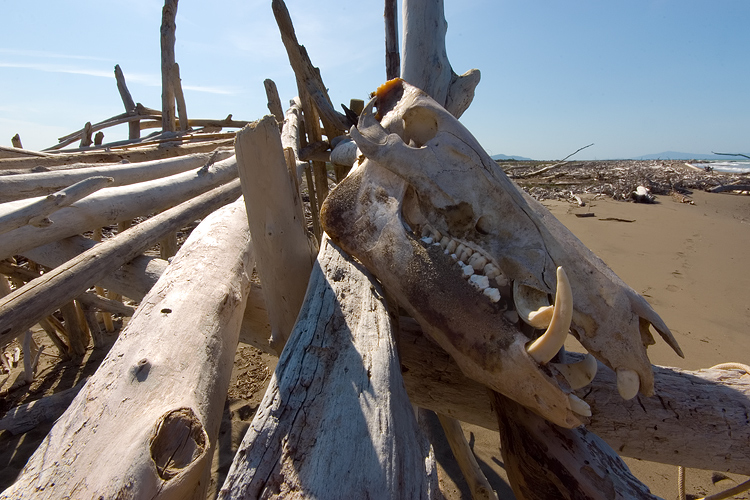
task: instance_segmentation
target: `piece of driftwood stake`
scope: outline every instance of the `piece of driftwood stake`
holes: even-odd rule
[[[628,468],[615,452],[602,440],[583,426],[572,429],[561,428],[549,422],[512,400],[498,393],[494,393],[494,404],[498,415],[503,459],[508,478],[517,500],[545,500],[556,498],[591,500],[639,499],[650,500],[657,499],[644,484],[634,477]]]
[[[112,183],[113,179],[109,177],[91,177],[74,184],[64,189],[32,202],[27,205],[0,215],[0,234],[29,224],[38,227],[46,227],[53,223],[48,217],[61,208],[69,206],[78,201]]]
[[[172,132],[176,131],[175,114],[175,95],[172,74],[174,70],[175,58],[176,26],[175,22],[178,4],[178,0],[165,0],[162,11],[161,38],[161,64],[162,86],[162,130],[165,132]]]
[[[93,142],[91,137],[93,132],[91,122],[88,122],[84,125],[79,148],[86,148],[90,146]]]
[[[454,116],[460,117],[473,101],[474,91],[480,80],[480,70],[473,69],[460,76],[454,73],[447,57],[445,42],[447,23],[444,16],[444,0],[404,0],[402,6],[403,14],[403,43],[401,65],[401,78],[426,92]]]
[[[204,499],[210,477],[211,459],[216,445],[237,342],[239,327],[249,287],[253,259],[243,202],[238,201],[206,218],[193,232],[158,283],[145,299],[97,371],[89,380],[31,458],[17,480],[0,498],[75,498]]]
[[[179,64],[175,62],[172,70],[171,77],[172,84],[177,106],[177,110],[179,118],[179,129],[186,132],[189,128],[189,121],[186,108],[186,104],[181,83]]]
[[[385,24],[385,58],[387,81],[399,77],[400,73],[400,57],[398,45],[398,41],[397,0],[385,0],[384,16]]]
[[[161,213],[114,237],[97,245],[84,253],[21,287],[0,300],[0,346],[5,345],[39,320],[82,293],[115,269],[134,258],[170,232],[208,214],[239,196],[241,190],[238,181],[233,181]]]
[[[267,106],[269,110],[275,117],[279,125],[280,131],[284,121],[284,114],[282,109],[281,102],[275,82],[269,78],[264,81],[264,86],[267,98]]]
[[[119,65],[115,65],[114,70],[118,91],[122,99],[125,110],[128,115],[136,115],[136,105],[127,87],[124,75],[122,70]],[[129,133],[129,139],[136,139],[140,137],[140,126],[139,121],[131,121],[128,123]]]
[[[136,217],[167,209],[236,178],[236,161],[232,158],[196,172],[187,172],[142,183],[112,188],[105,188],[55,213],[55,224],[41,228],[27,225],[8,232],[0,239],[0,259],[19,254],[30,249],[90,230],[92,227],[103,226],[130,220]],[[0,214],[7,213],[15,208],[29,204],[32,200],[21,200],[0,205]]]
[[[15,148],[23,149],[22,142],[19,134],[17,132],[11,139],[12,146]]]
[[[272,344],[279,353],[290,334],[302,303],[317,249],[315,243],[306,230],[301,201],[286,164],[277,123],[273,116],[269,115],[247,126],[238,133],[235,144],[238,168],[256,254],[256,269],[262,284],[272,330]]]
[[[311,97],[319,113],[329,140],[346,132],[348,128],[345,116],[335,110],[328,95],[327,89],[323,82],[318,69],[314,67],[304,47],[298,42],[288,10],[283,0],[272,0],[272,9],[292,68],[298,81]]]
[[[434,457],[428,443],[420,431],[404,388],[390,321],[379,284],[362,268],[324,237],[302,310],[258,411],[238,451],[219,496],[223,500],[266,498],[406,498],[413,499],[439,497]]]

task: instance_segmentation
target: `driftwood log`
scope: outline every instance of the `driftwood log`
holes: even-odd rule
[[[258,264],[256,269],[263,286],[268,314],[272,329],[272,346],[279,354],[290,334],[304,298],[308,280],[317,251],[316,244],[307,235],[302,204],[294,179],[295,173],[289,170],[284,156],[277,121],[273,116],[268,115],[260,121],[250,124],[237,134],[236,149],[238,169],[248,213],[250,230],[254,237],[256,257]]]
[[[421,434],[400,376],[400,366],[391,330],[391,324],[380,288],[364,269],[325,238],[323,242],[298,321],[286,346],[262,403],[239,449],[220,494],[221,499],[282,498],[427,498],[438,496],[435,462],[429,445]]]
[[[137,256],[167,234],[197,219],[201,218],[241,195],[239,181],[234,181],[168,210],[96,246],[73,259],[19,288],[9,295],[0,299],[0,346],[5,345],[41,319],[85,291],[113,270]]]
[[[30,249],[90,230],[94,228],[109,225],[167,209],[236,178],[237,174],[235,158],[230,158],[206,168],[174,175],[142,183],[103,189],[68,207],[58,210],[53,217],[53,224],[43,228],[25,226],[6,233],[0,241],[0,259],[4,259]],[[0,215],[34,203],[34,199],[5,203],[0,206]]]
[[[113,181],[110,187],[114,187],[148,181],[173,175],[190,170],[201,168],[210,161],[214,162],[224,160],[233,156],[233,151],[229,149],[224,149],[209,153],[200,153],[173,158],[136,163],[120,163],[101,166],[85,164],[81,165],[77,168],[67,168],[59,170],[0,176],[0,199],[1,203],[39,196],[44,196],[91,177],[99,176],[112,177]]]
[[[106,358],[31,458],[17,480],[0,498],[116,498],[203,499],[209,478],[211,459],[216,443],[243,311],[248,292],[253,259],[243,202],[240,200],[208,217],[195,229],[163,276],[147,296]]]

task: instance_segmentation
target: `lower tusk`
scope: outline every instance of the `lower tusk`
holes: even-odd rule
[[[632,370],[623,368],[619,368],[616,370],[617,378],[617,383],[618,391],[622,398],[626,400],[629,400],[635,397],[639,391],[640,383],[638,374]]]
[[[518,280],[513,283],[513,292],[514,302],[519,315],[524,322],[537,329],[545,329],[549,326],[554,308],[549,303],[546,293],[529,286],[521,284]]]
[[[578,397],[574,394],[568,394],[568,398],[571,410],[575,413],[587,417],[592,417],[591,407],[584,401]]]
[[[576,390],[586,386],[592,382],[597,372],[597,362],[595,357],[588,353],[584,359],[578,362],[569,364],[557,363],[553,364],[558,371],[563,375],[570,385],[571,389]]]
[[[540,364],[544,364],[550,361],[557,353],[564,344],[567,337],[572,319],[573,307],[573,301],[572,292],[569,281],[565,272],[562,267],[557,267],[557,286],[554,309],[551,320],[547,329],[544,334],[527,347],[527,353]]]

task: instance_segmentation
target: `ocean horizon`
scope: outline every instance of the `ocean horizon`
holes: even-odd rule
[[[688,162],[688,164],[694,167],[702,169],[709,165],[714,171],[720,172],[740,174],[745,173],[750,173],[750,160],[706,160],[708,161],[692,162]]]

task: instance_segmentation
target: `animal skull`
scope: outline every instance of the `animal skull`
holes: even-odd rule
[[[464,126],[422,91],[397,78],[380,87],[350,132],[363,156],[344,181],[332,191],[321,209],[322,226],[336,244],[362,261],[436,342],[453,356],[466,375],[511,398],[560,426],[576,427],[591,410],[569,390],[588,384],[597,370],[592,357],[577,365],[551,363],[571,331],[591,354],[617,372],[620,395],[629,399],[638,392],[653,395],[653,375],[645,348],[654,342],[650,324],[679,355],[683,355],[670,331],[645,300],[623,282],[545,209],[510,181]],[[533,343],[535,329],[547,331]]]

